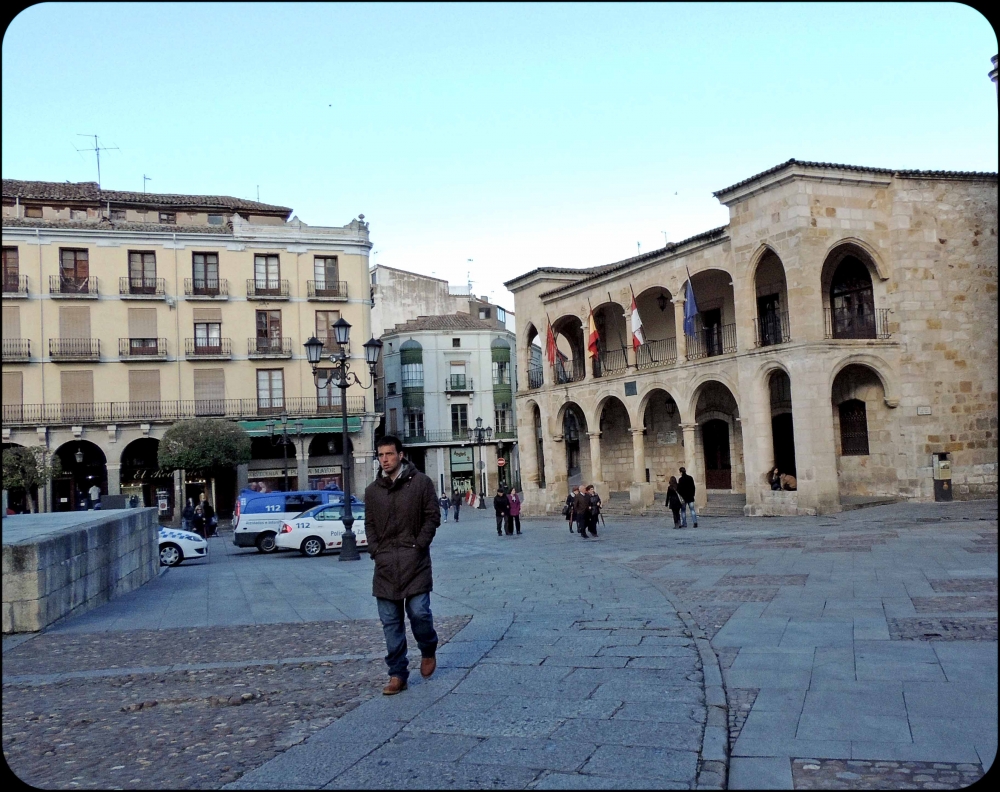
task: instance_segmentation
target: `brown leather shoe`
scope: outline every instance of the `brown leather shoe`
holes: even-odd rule
[[[407,682],[399,677],[391,676],[388,684],[383,688],[382,693],[385,695],[394,695],[407,689]]]
[[[426,657],[421,659],[420,672],[423,678],[427,678],[431,676],[436,669],[436,659],[433,655],[432,657]]]

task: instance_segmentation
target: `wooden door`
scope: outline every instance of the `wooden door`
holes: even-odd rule
[[[716,419],[709,421],[702,425],[702,432],[706,477],[705,484],[707,489],[732,489],[729,437],[729,425],[724,421]]]

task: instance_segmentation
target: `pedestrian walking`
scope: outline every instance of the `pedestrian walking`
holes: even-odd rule
[[[570,533],[574,533],[574,501],[576,496],[579,492],[579,486],[573,486],[569,495],[567,496],[563,510],[563,513],[566,517]]]
[[[669,479],[665,505],[671,510],[673,517],[674,529],[681,529],[680,513],[683,501],[678,493],[678,483],[676,477],[672,476]]]
[[[512,529],[509,524],[509,512],[510,514],[509,502],[501,487],[498,489],[493,501],[496,518],[496,526],[498,536],[502,536],[505,528],[507,535],[512,534]]]
[[[586,495],[590,503],[590,509],[586,526],[592,536],[598,537],[597,525],[600,518],[602,502],[600,497],[596,492],[594,484],[587,486]]]
[[[587,539],[587,528],[591,506],[591,502],[586,493],[578,488],[574,488],[573,507],[572,506],[573,521],[577,525],[577,530],[581,538]]]
[[[436,650],[438,642],[430,606],[430,593],[433,587],[430,547],[440,522],[440,510],[433,481],[403,456],[402,444],[396,436],[387,435],[378,440],[377,451],[380,468],[379,475],[365,490],[365,526],[370,555],[374,559],[373,591],[386,642],[389,683],[382,689],[383,695],[393,695],[407,689],[408,671],[407,648],[404,621],[404,611],[421,654],[420,673],[426,679],[436,670]]]
[[[443,523],[447,523],[448,519],[448,514],[451,504],[450,498],[443,493],[438,500],[438,504],[441,510],[442,520]]]
[[[698,528],[698,517],[695,505],[695,500],[696,486],[693,478],[688,475],[684,467],[680,467],[678,471],[682,474],[677,482],[677,488],[678,494],[682,501],[681,518],[681,528],[687,528],[687,512],[690,508],[693,522],[693,527]]]
[[[201,506],[205,523],[205,528],[206,534],[212,537],[219,537],[217,529],[218,524],[217,515],[212,505],[206,498],[202,502]]]
[[[457,489],[454,489],[451,500],[454,512],[453,514],[455,522],[459,522],[460,509],[463,499]]]
[[[192,499],[188,497],[187,502],[181,513],[182,521],[182,529],[184,530],[191,531],[195,508]]]
[[[206,526],[202,507],[200,504],[194,508],[194,515],[192,519],[192,529],[203,538],[207,538],[206,531]]]
[[[509,503],[509,518],[508,522],[516,528],[516,534],[520,536],[521,532],[520,520],[519,517],[521,504],[521,500],[516,488],[512,487],[507,496]]]

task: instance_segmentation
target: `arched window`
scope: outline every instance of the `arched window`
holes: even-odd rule
[[[830,293],[830,302],[832,313],[832,337],[837,338],[876,338],[876,323],[872,281],[867,267],[858,259],[853,256],[847,256],[839,264],[831,282]]]
[[[869,448],[866,410],[865,402],[857,399],[851,399],[840,404],[839,409],[841,444],[841,454],[845,456],[852,455],[869,455]]]

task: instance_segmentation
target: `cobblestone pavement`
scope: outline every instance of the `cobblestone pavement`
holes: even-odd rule
[[[993,765],[997,739],[997,503],[896,504],[813,518],[769,519],[701,518],[699,529],[665,530],[666,518],[610,518],[598,541],[578,539],[560,519],[523,519],[523,537],[496,537],[491,514],[464,509],[461,523],[442,526],[434,546],[435,622],[457,632],[439,653],[439,671],[427,682],[411,675],[410,689],[398,697],[373,696],[385,679],[380,632],[373,620],[370,560],[349,564],[288,554],[264,557],[212,539],[210,560],[177,567],[143,588],[28,641],[4,640],[4,753],[30,763],[37,786],[309,788],[961,788]],[[169,777],[158,767],[164,750],[181,771]],[[110,745],[122,759],[101,764]]]
[[[114,634],[46,633],[7,652],[3,659],[3,753],[10,768],[26,783],[41,788],[212,789],[234,779],[326,726],[376,694],[385,680],[384,649],[381,627],[376,620],[303,624],[124,632]],[[468,622],[468,616],[438,619],[439,638],[446,642]]]

